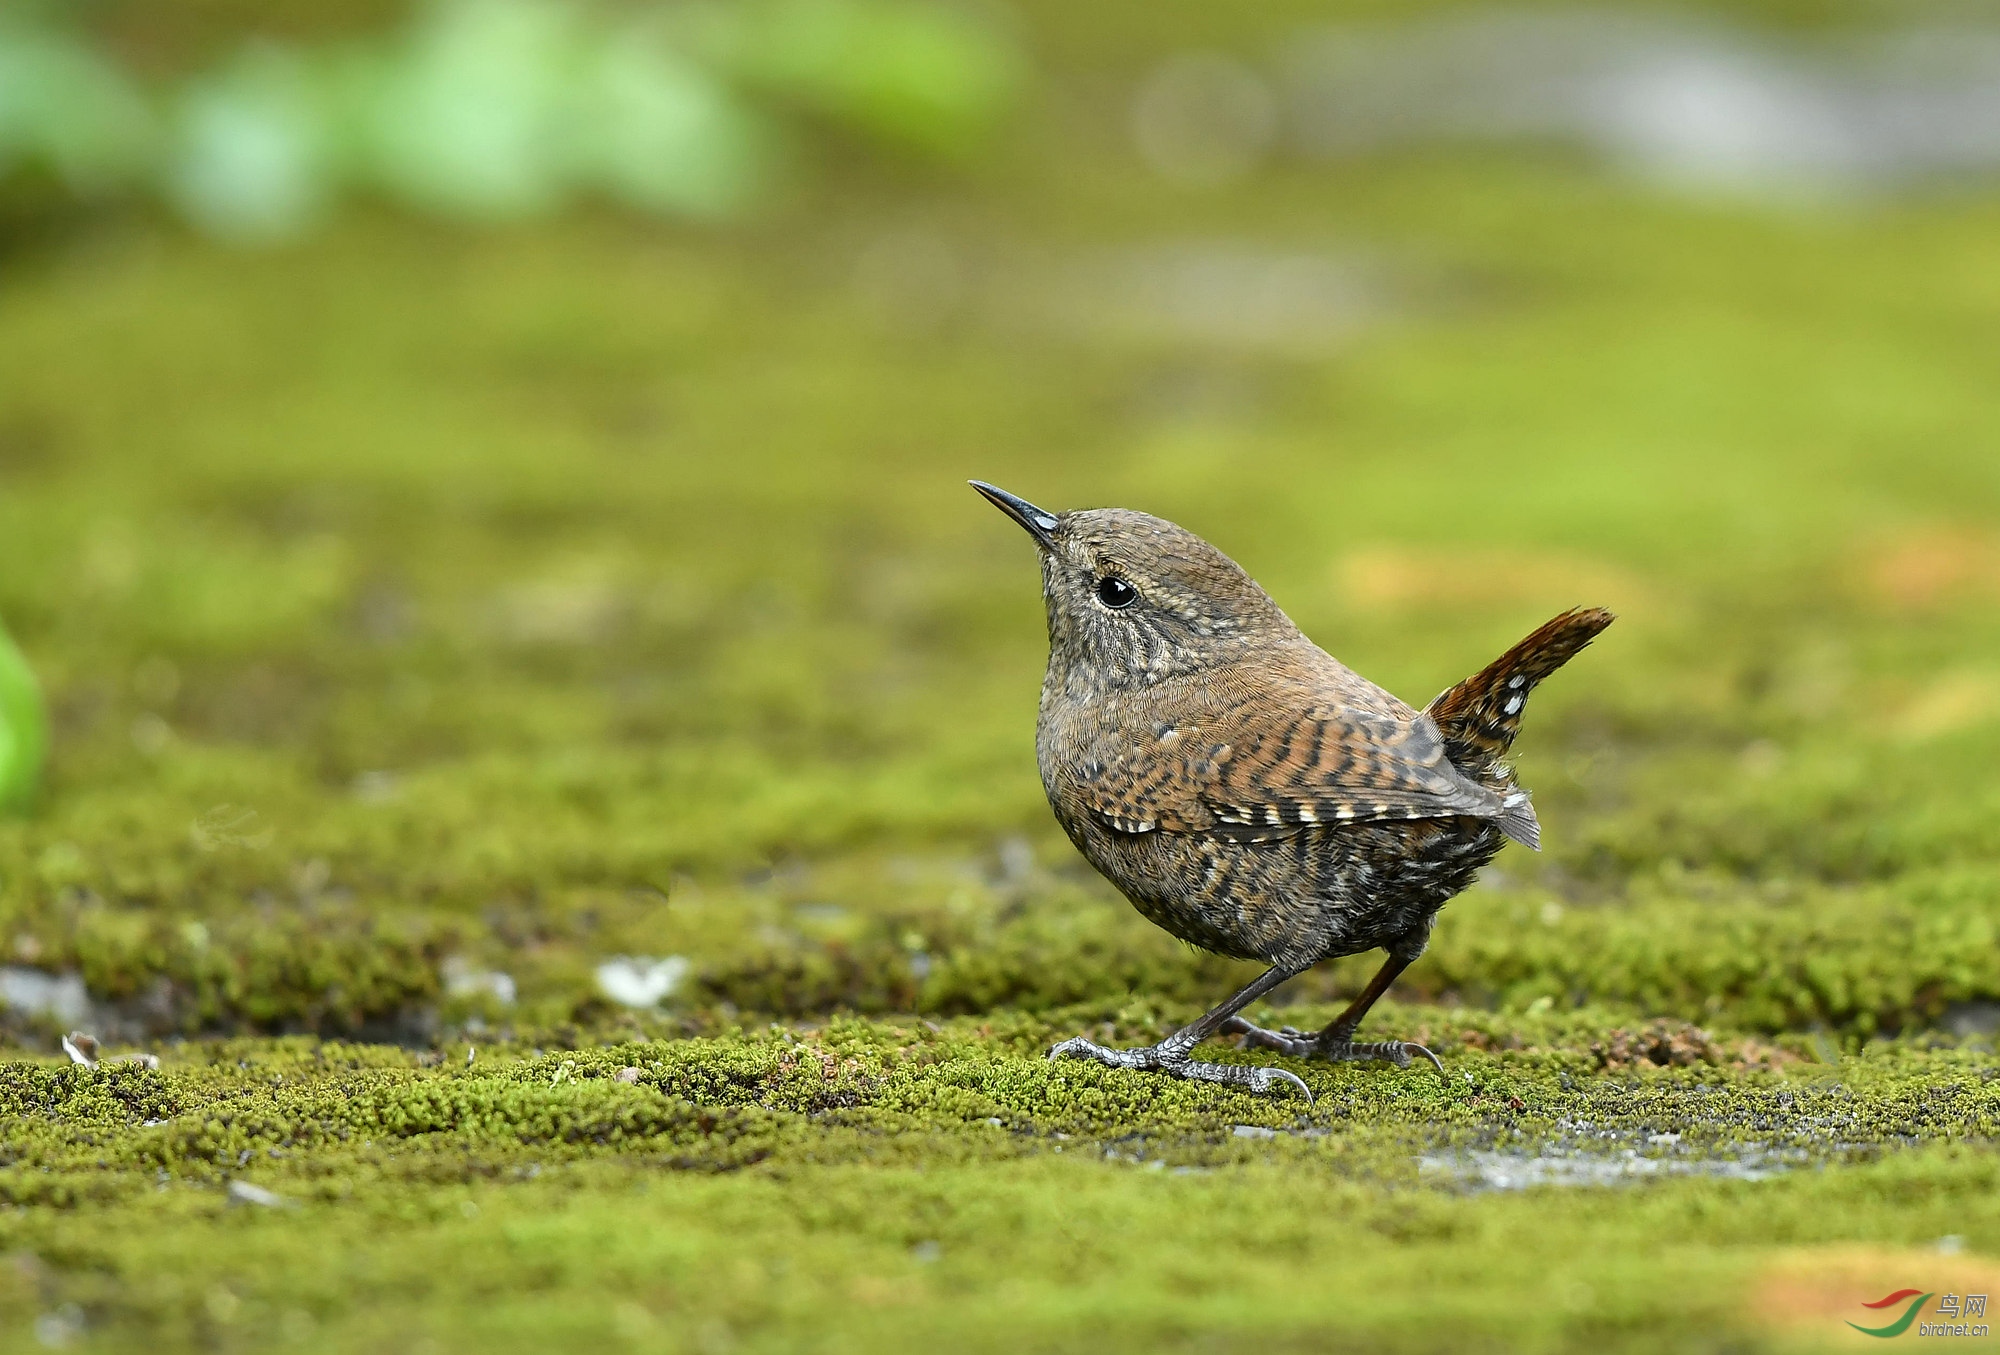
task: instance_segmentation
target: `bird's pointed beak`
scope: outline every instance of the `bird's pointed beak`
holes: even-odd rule
[[[1052,547],[1052,534],[1060,523],[1056,515],[1040,508],[1019,497],[986,482],[971,480],[970,484],[984,497],[1026,529],[1042,549],[1046,550]]]

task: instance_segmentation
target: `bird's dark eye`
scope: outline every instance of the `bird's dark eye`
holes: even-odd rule
[[[1130,583],[1114,575],[1107,575],[1098,580],[1095,591],[1098,598],[1105,606],[1114,609],[1124,609],[1137,600],[1138,593]]]

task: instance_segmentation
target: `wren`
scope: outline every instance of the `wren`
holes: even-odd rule
[[[1280,1068],[1195,1061],[1190,1052],[1211,1035],[1243,1035],[1243,1044],[1299,1057],[1409,1065],[1416,1054],[1443,1068],[1432,1050],[1398,1040],[1356,1042],[1355,1033],[1372,1005],[1426,948],[1435,916],[1510,839],[1539,850],[1540,827],[1529,797],[1504,761],[1533,687],[1580,651],[1615,618],[1607,610],[1581,607],[1558,616],[1419,711],[1349,669],[1309,640],[1242,568],[1206,541],[1164,519],[1121,508],[1051,513],[982,481],[972,486],[1029,532],[1039,550],[1051,648],[1036,728],[1039,770],[1053,813],[1076,848],[1152,922],[1200,949],[1268,965],[1266,972],[1194,1022],[1151,1047],[1117,1050],[1078,1037],[1056,1045],[1049,1054],[1269,1092],[1284,1085],[1311,1097],[1302,1079]],[[1366,988],[1319,1033],[1260,1029],[1237,1014],[1251,1002],[1317,963],[1380,948],[1388,956]]]

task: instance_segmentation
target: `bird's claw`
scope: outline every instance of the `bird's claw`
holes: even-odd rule
[[[1048,1051],[1049,1059],[1071,1058],[1091,1060],[1109,1067],[1138,1071],[1159,1071],[1175,1077],[1233,1085],[1259,1095],[1269,1095],[1282,1085],[1296,1090],[1310,1106],[1315,1098],[1301,1078],[1285,1070],[1261,1066],[1208,1063],[1191,1060],[1183,1049],[1162,1045],[1133,1049],[1113,1049],[1079,1037],[1059,1043]]]
[[[1297,1090],[1310,1108],[1314,1103],[1314,1097],[1310,1089],[1302,1079],[1287,1070],[1268,1067],[1258,1067],[1248,1084],[1253,1092],[1265,1096],[1273,1091],[1276,1084],[1284,1083]],[[1219,1067],[1228,1065],[1206,1065]]]

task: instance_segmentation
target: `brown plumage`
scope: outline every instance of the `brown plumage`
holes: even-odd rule
[[[1038,762],[1053,811],[1077,848],[1155,924],[1205,949],[1269,964],[1267,973],[1186,1029],[1145,1050],[1116,1050],[1072,1039],[1050,1053],[1266,1090],[1302,1081],[1279,1069],[1192,1062],[1187,1053],[1210,1033],[1241,1033],[1251,1045],[1330,1059],[1384,1058],[1405,1066],[1422,1046],[1352,1041],[1361,1016],[1426,945],[1433,916],[1510,838],[1536,848],[1541,830],[1528,797],[1504,762],[1529,693],[1613,620],[1601,609],[1577,609],[1556,618],[1420,712],[1350,670],[1312,643],[1236,563],[1199,538],[1161,519],[1119,508],[1051,514],[990,485],[973,485],[1027,529],[1040,548],[1051,645],[1038,726]],[[1381,947],[1390,958],[1353,1005],[1318,1035],[1263,1031],[1234,1015],[1251,1000],[1321,960]]]

